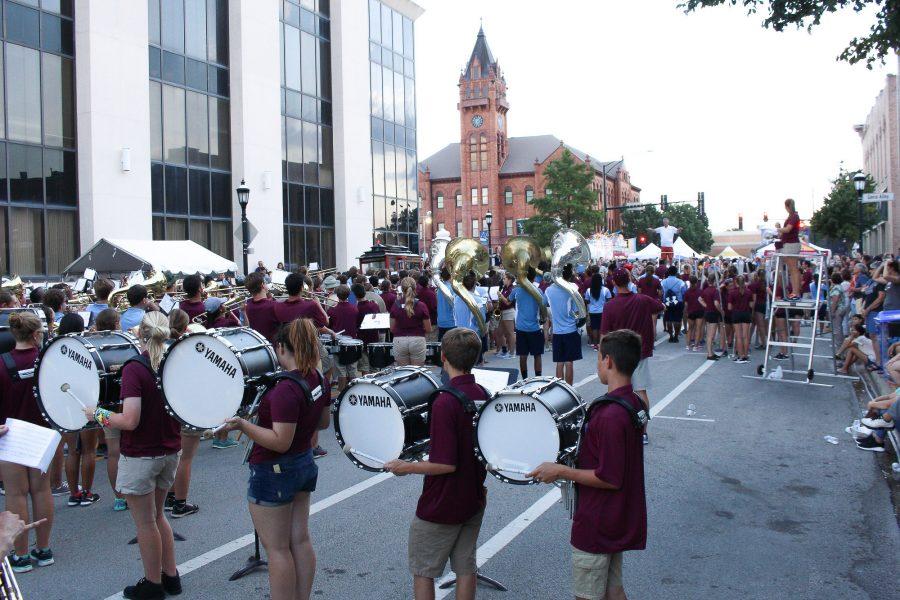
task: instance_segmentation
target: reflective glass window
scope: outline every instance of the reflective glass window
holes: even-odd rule
[[[44,262],[44,239],[42,221],[44,211],[38,209],[20,208],[11,208],[9,212],[10,245],[11,267],[18,273],[23,275],[43,273],[45,269]]]
[[[185,4],[185,54],[202,60],[206,60],[208,51],[207,44],[207,27],[206,0],[184,0]]]
[[[41,101],[40,60],[38,51],[12,44],[6,44],[5,65],[6,69],[7,127],[8,139],[37,143],[41,143]]]
[[[162,88],[164,158],[167,163],[184,164],[186,160],[185,90],[164,84]]]
[[[210,147],[210,166],[215,169],[230,170],[230,106],[228,101],[219,98],[209,97]]]
[[[184,22],[184,0],[161,0],[160,18],[161,24],[161,43],[163,47],[182,53],[185,51],[184,38],[185,29]]]
[[[189,211],[192,216],[210,216],[210,175],[209,171],[192,169],[189,173]]]
[[[40,11],[7,1],[4,5],[5,27],[5,37],[9,41],[22,43],[34,47],[39,47],[40,27]]]
[[[167,165],[165,167],[165,209],[168,214],[187,214],[188,210],[187,168]]]
[[[151,156],[151,160],[163,160],[163,155],[162,108],[161,83],[150,81],[150,94]]]
[[[187,142],[188,164],[207,167],[209,164],[209,131],[208,96],[197,92],[187,91],[186,95],[187,109]]]
[[[15,202],[43,203],[42,152],[41,147],[28,146],[16,144],[7,144],[8,160],[8,169],[10,185],[10,201]]]
[[[77,168],[75,153],[50,149],[44,149],[44,155],[43,166],[44,172],[47,204],[70,206],[77,206],[76,174]]]
[[[229,57],[228,48],[229,40],[227,0],[207,0],[207,32],[208,60],[223,65],[229,65]]]
[[[49,146],[62,146],[74,149],[76,143],[75,126],[74,95],[74,65],[73,60],[46,53],[42,55],[43,69],[43,86],[42,93],[43,99],[44,143]]]
[[[230,219],[232,214],[232,188],[231,175],[227,173],[212,172],[210,175],[211,187],[211,212],[213,217],[226,217]]]

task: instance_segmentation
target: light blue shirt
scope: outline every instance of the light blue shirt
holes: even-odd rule
[[[441,328],[455,328],[454,308],[455,302],[452,304],[447,300],[443,293],[438,290],[436,294],[437,296],[437,306],[438,310],[437,321],[437,326]]]
[[[561,335],[576,332],[576,321],[573,314],[574,306],[573,300],[569,292],[559,285],[555,283],[546,289],[545,295],[550,308],[554,335]]]
[[[629,282],[628,286],[628,290],[633,294],[637,294],[638,290],[636,284],[633,282]],[[612,293],[613,296],[617,296],[618,292],[618,288],[614,286]]]
[[[512,289],[509,299],[516,301],[516,312],[515,327],[516,331],[529,332],[541,331],[541,327],[539,321],[539,306],[537,301],[521,286],[517,286]],[[546,305],[546,299],[543,293],[538,289],[543,304]]]
[[[475,317],[469,309],[465,302],[456,294],[453,307],[453,314],[456,327],[461,327],[469,329],[475,332],[480,336],[482,335]],[[482,317],[485,318],[485,311],[484,310],[485,304],[482,298],[475,290],[471,291],[476,303],[480,308],[482,313]]]
[[[587,303],[588,310],[589,314],[602,314],[605,303],[607,300],[611,299],[612,296],[608,288],[602,285],[600,296],[597,300],[592,296],[590,288],[585,291],[584,297]]]
[[[668,291],[671,290],[675,295],[679,302],[683,302],[686,289],[686,285],[684,281],[675,276],[668,276],[663,280],[662,285],[663,298],[665,298]]]
[[[140,324],[145,314],[144,309],[136,307],[130,307],[121,315],[120,322],[122,331],[126,331]]]
[[[105,303],[96,303],[96,302],[87,306],[86,309],[90,314],[89,320],[86,325],[89,326],[93,323],[99,313],[110,307]]]

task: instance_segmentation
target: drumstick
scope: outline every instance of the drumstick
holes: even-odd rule
[[[507,468],[501,467],[497,465],[492,465],[488,464],[486,468],[490,471],[502,471],[526,476],[531,472],[523,470],[512,468]]]
[[[66,393],[77,401],[82,407],[85,411],[88,407],[71,391],[71,386],[67,383],[63,383],[60,388],[62,392]]]
[[[348,456],[352,454],[356,455],[363,458],[379,463],[382,465],[386,464],[387,461],[381,459],[360,451],[348,446],[344,446],[343,450]]]

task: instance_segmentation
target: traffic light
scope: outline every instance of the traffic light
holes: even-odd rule
[[[705,199],[704,192],[698,192],[698,214],[701,216],[705,215]]]
[[[665,195],[661,195],[661,203],[660,201],[661,211],[663,212],[667,211],[668,207],[668,200],[667,195],[663,194]]]
[[[647,242],[647,236],[642,234],[638,236],[638,249],[641,249],[646,246]]]

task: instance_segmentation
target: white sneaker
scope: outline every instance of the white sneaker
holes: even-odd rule
[[[872,419],[868,418],[864,418],[860,420],[862,424],[871,429],[890,429],[894,428],[894,421],[887,422],[882,418]]]

